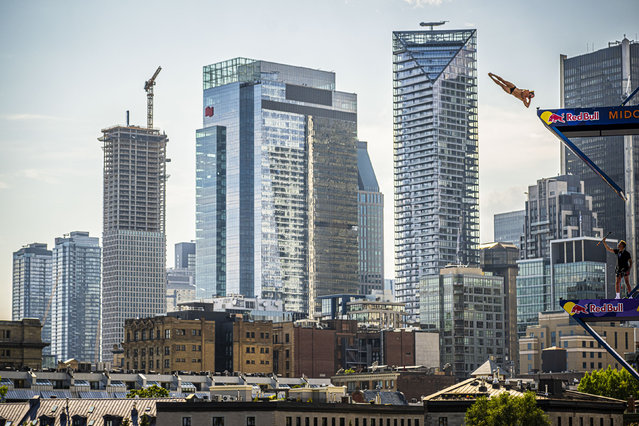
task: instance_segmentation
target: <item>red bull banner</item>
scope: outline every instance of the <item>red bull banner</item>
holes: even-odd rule
[[[615,107],[568,109],[542,110],[537,111],[538,116],[544,125],[561,140],[563,144],[587,165],[595,173],[603,180],[626,202],[627,198],[623,189],[596,164],[568,137],[599,136],[633,134],[639,134],[639,105],[630,107]]]
[[[593,299],[589,300],[561,300],[560,305],[569,315],[580,319],[586,322],[608,321],[631,320],[639,320],[639,299]]]
[[[598,136],[632,134],[639,134],[639,106],[619,106],[615,107],[587,108],[561,109],[538,109],[537,114],[541,121],[548,126],[555,128],[568,137],[576,136]]]

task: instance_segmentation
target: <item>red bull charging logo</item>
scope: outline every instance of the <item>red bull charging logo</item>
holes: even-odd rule
[[[544,111],[540,116],[543,121],[550,125],[557,123],[577,122],[590,121],[595,121],[599,120],[599,111],[594,111],[593,113],[581,112],[578,114],[567,113],[557,114],[550,111]]]

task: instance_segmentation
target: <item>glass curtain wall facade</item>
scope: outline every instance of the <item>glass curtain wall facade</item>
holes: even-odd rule
[[[554,310],[561,310],[559,303],[560,299],[591,299],[614,298],[615,294],[614,289],[616,258],[613,254],[608,253],[602,246],[599,239],[586,237],[551,241],[551,267],[553,290]],[[616,246],[617,240],[606,240],[611,247]]]
[[[438,332],[440,337],[440,365],[450,364],[453,368],[453,373],[460,381],[465,379],[491,356],[503,369],[505,356],[504,309],[503,278],[484,273],[478,268],[453,267],[441,269],[438,275],[423,277],[420,283],[420,325],[422,329]]]
[[[524,232],[524,226],[526,210],[522,210],[518,211],[515,211],[497,214],[494,215],[494,242],[502,242],[511,243],[519,248],[521,238]]]
[[[102,360],[111,362],[113,346],[122,343],[125,319],[166,314],[166,246],[165,223],[166,169],[166,147],[168,137],[157,129],[150,129],[133,126],[116,126],[102,130],[103,136],[98,139],[103,143],[104,161],[103,181],[104,195],[103,206],[102,321],[101,325],[102,341]]]
[[[384,258],[383,213],[384,201],[383,194],[379,191],[379,187],[367,149],[367,143],[359,141],[358,146],[358,182],[359,186],[358,197],[358,222],[359,271],[360,294],[369,294],[374,290],[383,290],[384,270]]]
[[[412,320],[416,322],[419,309],[418,287],[420,275],[436,275],[440,269],[448,264],[479,264],[478,158],[476,48],[476,30],[393,31],[393,69],[395,228],[395,288],[398,301],[406,303],[406,309]]]
[[[564,175],[550,178],[539,179],[536,185],[528,186],[528,198],[526,202],[526,213],[524,223],[524,234],[521,245],[520,258],[524,259],[545,258],[550,258],[550,240],[569,238],[581,236],[602,236],[603,231],[598,225],[598,216],[593,210],[593,197],[585,194],[584,183],[578,176],[570,175]]]
[[[72,358],[84,362],[97,362],[100,358],[100,338],[98,331],[101,312],[101,250],[97,237],[89,237],[89,232],[71,232],[68,236],[56,238],[53,253],[53,281],[52,328],[51,352],[60,362]]]
[[[517,333],[520,338],[525,335],[526,327],[537,324],[539,312],[549,312],[555,304],[552,298],[552,290],[550,272],[550,260],[547,258],[537,258],[517,261],[518,268],[518,274],[516,279],[517,295]]]
[[[574,143],[607,174],[625,190],[634,204],[625,203],[595,174],[578,158],[562,146],[562,173],[579,175],[585,182],[585,193],[593,197],[593,211],[597,214],[602,228],[607,232],[612,232],[614,238],[626,240],[631,254],[636,258],[637,213],[639,208],[639,199],[630,190],[639,186],[639,140],[639,136],[611,136],[605,137],[573,138]],[[624,98],[639,85],[639,43],[624,38],[621,42],[609,43],[609,47],[589,53],[569,58],[562,54],[560,58],[560,101],[564,108],[610,106],[620,105]],[[639,105],[639,97],[635,96],[629,105]],[[625,152],[632,152],[632,158],[626,158]]]
[[[38,318],[42,324],[42,342],[51,343],[51,319],[50,311],[52,287],[52,252],[47,249],[47,244],[33,243],[25,246],[13,253],[12,300],[12,321],[19,321],[25,318]],[[50,355],[52,349],[48,346],[43,349],[43,355]]]
[[[287,311],[308,312],[317,295],[345,292],[352,293],[357,291],[357,200],[356,95],[335,91],[335,73],[242,58],[237,58],[203,67],[203,128],[197,131],[196,223],[196,284],[198,294],[221,296],[234,294],[283,300]]]

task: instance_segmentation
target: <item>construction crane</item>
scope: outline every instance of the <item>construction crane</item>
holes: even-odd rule
[[[145,82],[144,89],[147,94],[147,128],[153,128],[153,88],[155,84],[155,80],[161,70],[161,66],[159,66],[151,78]]]

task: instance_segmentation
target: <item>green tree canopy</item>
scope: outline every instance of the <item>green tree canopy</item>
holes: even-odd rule
[[[4,386],[0,386],[0,400],[4,400],[4,398],[8,390],[8,387],[3,385]]]
[[[579,383],[578,387],[578,391],[586,393],[625,400],[632,396],[637,400],[639,397],[639,383],[626,369],[618,370],[614,369],[609,366],[604,370],[595,370],[586,373]]]
[[[535,394],[531,392],[526,392],[523,397],[515,397],[504,391],[501,395],[489,399],[486,397],[481,397],[467,410],[465,418],[466,425],[471,426],[546,426],[551,425],[549,418],[536,404]]]
[[[140,398],[154,398],[169,397],[169,391],[164,388],[154,384],[151,386],[144,389],[134,389],[129,391],[126,396],[128,398],[135,398],[136,396]]]

